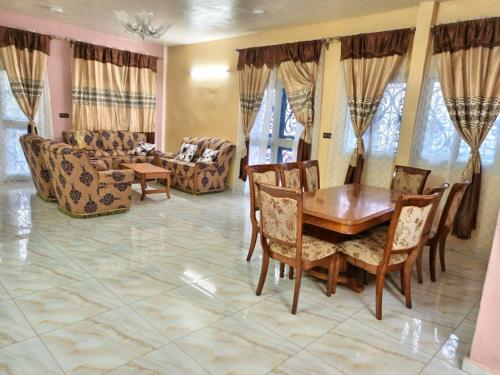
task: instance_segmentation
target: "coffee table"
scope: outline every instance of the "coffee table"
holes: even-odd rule
[[[134,171],[135,175],[136,181],[140,183],[142,192],[141,201],[144,200],[146,194],[165,193],[170,200],[170,192],[171,176],[172,172],[166,169],[153,165],[149,163],[123,163],[119,165],[123,169],[130,169]],[[165,179],[165,189],[147,189],[147,179]]]

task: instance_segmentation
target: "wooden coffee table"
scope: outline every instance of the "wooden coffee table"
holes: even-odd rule
[[[144,200],[146,194],[165,193],[170,200],[170,190],[171,178],[170,176],[172,172],[166,169],[153,165],[149,163],[123,163],[119,165],[123,169],[130,169],[134,171],[135,175],[136,181],[140,183],[142,192],[141,201]],[[165,189],[147,189],[147,179],[165,179]]]

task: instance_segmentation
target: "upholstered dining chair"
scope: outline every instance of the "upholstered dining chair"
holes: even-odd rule
[[[432,223],[432,219],[438,206],[439,193],[431,195],[402,195],[398,198],[389,227],[384,226],[356,236],[352,239],[337,244],[337,251],[342,253],[347,262],[368,272],[376,275],[376,316],[377,320],[382,320],[382,301],[385,277],[388,272],[401,271],[402,292],[405,296],[407,308],[412,308],[410,280],[412,267],[420,253],[425,240],[425,235],[428,231]],[[337,278],[334,278],[332,289],[335,290]],[[341,257],[337,257],[337,263],[340,263]],[[334,267],[338,269],[339,264]]]
[[[436,282],[436,275],[435,266],[437,249],[439,245],[440,264],[442,272],[446,270],[445,263],[445,255],[446,241],[447,237],[451,231],[453,224],[464,195],[468,186],[470,185],[470,181],[466,180],[465,182],[458,182],[453,185],[449,193],[439,219],[431,229],[426,242],[425,245],[430,247],[429,252],[429,264],[431,281]],[[421,263],[417,265],[417,272],[420,276],[422,274]]]
[[[410,167],[406,166],[396,165],[394,169],[391,185],[391,189],[392,189],[408,194],[422,194],[428,177],[431,171],[418,168]]]
[[[304,190],[310,192],[314,192],[320,188],[320,182],[319,165],[318,160],[309,160],[307,161],[300,162],[301,173],[303,182]]]
[[[333,282],[338,272],[336,257],[336,245],[313,236],[303,235],[302,226],[302,212],[303,208],[302,193],[292,189],[287,189],[258,183],[260,212],[261,223],[260,228],[263,257],[261,272],[256,292],[257,296],[261,294],[267,274],[270,259],[274,259],[296,270],[295,285],[291,314],[296,314],[301,282],[302,273],[322,264],[328,267],[328,280],[326,294],[331,297]]]
[[[257,213],[259,210],[259,202],[258,191],[256,187],[256,183],[264,183],[269,185],[278,186],[279,184],[279,178],[278,169],[275,164],[263,164],[259,165],[251,165],[246,167],[247,175],[249,180],[250,198],[250,219],[252,227],[252,235],[249,249],[248,251],[246,260],[250,261],[254,251],[258,233],[260,232],[259,225],[259,220],[257,217]]]
[[[445,192],[449,187],[449,183],[444,183],[439,187],[429,187],[424,190],[424,195],[431,195],[436,193],[439,195],[438,202],[438,208]],[[422,266],[422,261],[423,247],[418,257],[416,262],[417,274],[417,279],[419,283],[423,283]],[[425,241],[427,241],[432,228],[436,222],[438,216],[436,211],[432,223],[428,230],[428,232],[424,234],[425,236]]]
[[[300,165],[296,161],[292,163],[288,163],[278,164],[279,175],[280,175],[281,186],[287,188],[302,191],[302,183]]]

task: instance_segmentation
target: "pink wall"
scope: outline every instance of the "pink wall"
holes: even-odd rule
[[[110,35],[43,19],[26,16],[16,13],[8,12],[0,9],[0,25],[33,31],[54,36],[61,39],[68,38],[105,46],[161,57],[163,57],[163,46],[159,44],[137,41]],[[71,51],[69,41],[54,39],[51,42],[51,49],[47,64],[48,75],[51,98],[54,132],[55,139],[61,140],[61,131],[72,128],[71,115],[72,110],[71,93]],[[157,145],[161,143],[162,127],[161,121],[162,115],[162,109],[163,61],[159,59],[156,79],[157,91],[156,136]],[[70,113],[70,119],[59,118],[59,113]]]
[[[494,374],[500,374],[500,325],[499,321],[500,303],[500,212],[499,214],[493,244],[482,294],[479,313],[469,360]]]

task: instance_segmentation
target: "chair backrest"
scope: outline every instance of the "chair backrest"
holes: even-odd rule
[[[282,187],[297,190],[302,190],[302,183],[300,165],[296,161],[292,163],[288,163],[278,164],[278,169]]]
[[[429,233],[434,227],[434,223],[438,220],[439,220],[437,212],[439,208],[440,204],[445,192],[449,187],[449,184],[445,182],[439,187],[429,187],[424,190],[424,195],[430,195],[438,193],[437,194],[439,195],[438,200],[438,208],[436,211],[436,213],[433,218],[432,221],[431,225],[429,227]]]
[[[286,246],[297,248],[294,257],[301,258],[302,229],[302,193],[296,190],[283,188],[267,185],[259,182],[256,187],[259,191],[260,203],[261,236],[263,241],[270,240]]]
[[[470,184],[470,180],[465,180],[467,181],[455,183],[452,187],[449,193],[443,209],[441,215],[439,223],[437,229],[438,234],[441,236],[447,236],[450,232],[453,226],[454,221],[459,208],[463,198],[467,189]]]
[[[320,182],[319,165],[318,160],[309,160],[300,162],[301,172],[304,189],[305,191],[314,192],[320,188]]]
[[[256,183],[263,183],[268,185],[277,186],[279,185],[279,180],[278,169],[276,164],[263,164],[259,165],[252,165],[246,167],[247,175],[249,180],[250,196],[251,213],[251,217],[255,218],[255,213],[259,208],[259,200],[258,191],[256,187]]]
[[[384,254],[384,263],[389,265],[390,255],[405,253],[411,254],[417,252],[414,256],[416,257],[425,240],[425,234],[429,232],[432,221],[439,203],[439,192],[431,195],[402,195],[398,198],[393,216],[388,231],[386,248]]]
[[[393,176],[390,188],[407,194],[422,194],[429,174],[431,173],[431,171],[412,167],[396,165],[394,169]]]

